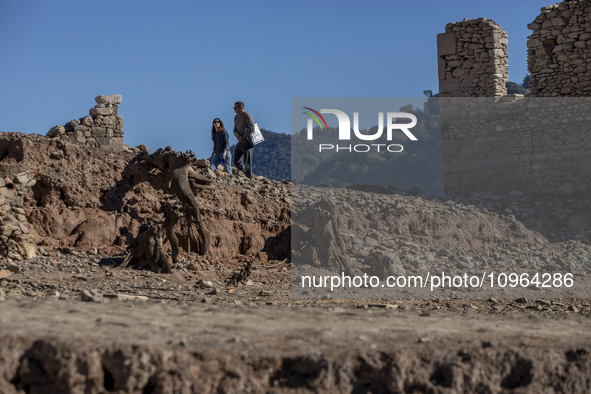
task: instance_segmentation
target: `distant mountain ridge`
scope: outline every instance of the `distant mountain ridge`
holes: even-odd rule
[[[278,133],[264,129],[260,129],[265,140],[254,147],[253,156],[253,173],[269,179],[278,180],[291,180],[291,139],[288,134]],[[230,150],[234,156],[235,145],[231,145]]]

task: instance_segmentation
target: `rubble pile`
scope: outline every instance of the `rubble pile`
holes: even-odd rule
[[[123,117],[118,115],[118,107],[122,99],[121,95],[100,95],[95,98],[97,104],[89,110],[89,115],[81,118],[72,120],[64,126],[58,124],[48,131],[47,137],[54,138],[58,138],[62,141],[82,145],[117,148],[122,149],[124,146],[123,133]]]
[[[502,195],[491,193],[474,193],[469,199],[457,198],[455,201],[474,205],[505,216],[512,216],[528,228],[538,232],[551,242],[561,242],[570,241],[591,242],[591,200],[571,197],[567,198],[556,196],[539,196],[535,197],[518,190],[511,190],[508,194]]]
[[[479,272],[511,272],[515,271],[548,272],[566,271],[581,276],[591,272],[591,256],[589,216],[589,201],[576,203],[564,201],[560,206],[551,198],[537,202],[515,192],[509,197],[482,196],[474,200],[443,198],[427,198],[369,193],[346,189],[317,188],[294,185],[292,191],[294,223],[304,229],[293,229],[294,236],[314,227],[314,223],[305,221],[306,213],[316,208],[322,199],[330,200],[338,209],[337,224],[345,255],[356,276],[368,270],[379,276],[396,274],[421,275],[429,271],[446,273],[450,275],[475,274]],[[321,262],[309,258],[309,263],[297,268],[294,273],[305,272],[320,266]],[[556,231],[548,236],[560,242],[550,243],[545,236],[549,231]],[[299,246],[296,241],[293,246],[296,257]],[[569,232],[565,227],[570,219],[572,225]],[[576,213],[573,208],[578,206],[581,212]],[[457,291],[473,291],[468,288]]]

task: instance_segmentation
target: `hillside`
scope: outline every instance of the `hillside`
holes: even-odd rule
[[[335,143],[337,130],[332,128],[322,133],[316,131],[314,141],[308,141],[304,131],[293,136],[292,163],[294,170],[294,179],[306,185],[328,184],[340,188],[357,183],[378,185],[386,187],[394,181],[399,181],[412,185],[416,185],[431,195],[443,194],[443,181],[440,128],[438,109],[431,109],[425,112],[406,105],[399,110],[415,114],[418,122],[412,131],[419,141],[410,141],[402,132],[394,133],[392,142],[387,140],[385,134],[372,144],[401,144],[405,149],[399,153],[392,153],[371,151],[367,153],[341,152],[339,154],[318,152],[318,143]],[[377,125],[369,129],[369,134],[377,132]]]
[[[291,149],[291,140],[289,134],[279,133],[264,129],[260,129],[265,139],[263,142],[255,146],[253,157],[253,173],[260,175],[266,178],[276,180],[291,180],[291,167],[290,163]],[[230,150],[234,156],[235,145],[231,145]]]
[[[292,180],[303,182],[306,175],[318,167],[323,161],[327,161],[335,153],[331,152],[319,153],[318,144],[327,144],[332,142],[337,139],[338,131],[335,127],[330,127],[326,130],[321,130],[318,126],[314,130],[314,141],[307,140],[307,132],[305,128],[292,136],[291,162],[292,170]]]

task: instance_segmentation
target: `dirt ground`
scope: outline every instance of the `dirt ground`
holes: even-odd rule
[[[57,252],[19,264],[19,272],[0,280],[0,393],[185,393],[236,392],[301,393],[305,392],[408,393],[588,392],[591,384],[591,308],[585,299],[524,300],[506,299],[444,299],[406,300],[290,299],[290,264],[279,262],[255,266],[247,284],[226,284],[241,265],[203,263],[194,271],[185,267],[191,263],[185,260],[169,275],[129,269],[117,270],[118,256],[65,255]],[[84,302],[81,290],[96,289]]]

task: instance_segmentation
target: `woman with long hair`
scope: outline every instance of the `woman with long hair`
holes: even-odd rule
[[[212,125],[211,134],[212,140],[214,144],[212,154],[209,160],[211,164],[210,168],[215,171],[220,163],[222,163],[224,170],[231,174],[232,174],[231,165],[231,154],[229,150],[229,138],[228,133],[224,126],[223,122],[219,118],[215,118]]]

